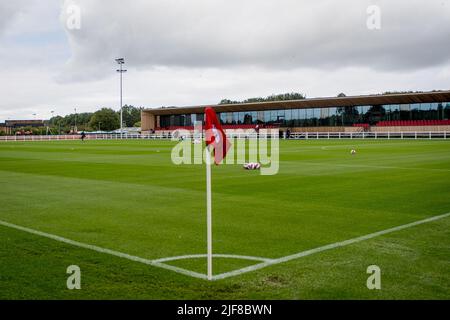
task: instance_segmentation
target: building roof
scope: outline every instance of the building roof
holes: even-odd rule
[[[373,105],[402,104],[426,103],[439,102],[450,102],[450,90],[448,91],[438,91],[418,93],[408,93],[394,94],[335,97],[315,98],[298,100],[262,102],[250,103],[216,105],[207,105],[216,109],[216,112],[256,111],[268,110],[285,109],[323,108],[328,107],[358,106]],[[156,115],[188,114],[203,113],[206,105],[199,106],[179,107],[172,107],[149,109],[143,111]]]
[[[23,124],[43,124],[44,122],[44,120],[38,120],[32,119],[34,120],[7,120],[5,121],[6,125]]]

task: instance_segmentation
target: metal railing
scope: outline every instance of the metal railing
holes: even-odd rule
[[[362,139],[415,139],[413,140],[422,139],[446,139],[450,138],[450,132],[443,131],[441,132],[315,132],[295,133],[291,133],[290,139],[304,139],[308,140],[315,139]]]
[[[280,139],[299,140],[341,139],[406,139],[414,140],[423,139],[450,139],[450,132],[445,131],[439,132],[434,132],[299,132],[291,133],[288,139],[284,133],[280,134]],[[163,133],[147,134],[103,134],[87,135],[85,140],[163,140],[172,139],[172,134],[168,132]],[[16,136],[0,136],[0,141],[61,141],[80,140],[82,136],[78,135],[18,135]],[[274,134],[264,133],[257,134],[255,133],[228,133],[227,136],[231,139],[257,139],[255,138],[266,139],[271,138]]]

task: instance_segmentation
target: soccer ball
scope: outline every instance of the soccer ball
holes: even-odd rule
[[[258,163],[245,163],[243,167],[245,168],[243,169],[250,170],[259,170],[261,167],[262,166]]]
[[[353,155],[357,154],[356,153],[356,150],[352,149],[350,153]]]

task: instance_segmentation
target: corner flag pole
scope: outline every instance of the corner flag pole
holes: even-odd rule
[[[211,192],[211,157],[210,150],[206,146],[206,180],[207,198],[206,196],[207,202],[207,268],[208,280],[212,280],[213,273],[212,266],[212,204],[211,197],[212,199]]]
[[[205,149],[206,153],[205,157],[206,163],[206,176],[207,192],[206,196],[207,204],[207,276],[208,280],[213,280],[213,253],[212,244],[213,240],[212,233],[212,206],[211,175],[211,150],[207,148],[211,145],[214,150],[214,162],[218,165],[225,157],[228,150],[231,146],[216,114],[213,108],[207,107],[205,110],[205,139],[206,147]]]

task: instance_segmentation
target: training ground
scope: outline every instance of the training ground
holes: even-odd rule
[[[256,171],[245,171],[240,164],[212,167],[214,251],[214,281],[206,281],[206,233],[205,170],[204,165],[174,166],[170,157],[173,141],[90,141],[0,142],[0,299],[450,299],[450,141],[341,140],[337,141],[280,141],[280,172],[274,176],[262,176]],[[81,268],[81,290],[68,290],[66,268],[74,264]],[[370,264],[381,267],[381,290],[369,290],[366,285]],[[352,157],[350,149],[358,150]]]

